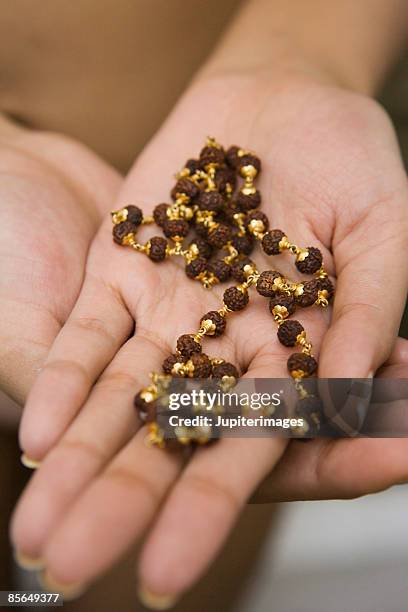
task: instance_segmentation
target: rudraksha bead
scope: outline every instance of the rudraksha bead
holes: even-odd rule
[[[333,284],[329,278],[325,276],[325,278],[318,279],[319,289],[319,290],[323,291],[324,290],[328,292],[327,300],[329,300],[333,297],[334,293],[334,288]]]
[[[259,190],[255,190],[253,194],[246,194],[241,190],[235,195],[235,200],[237,205],[242,212],[246,212],[255,208],[259,207],[261,203],[261,195]]]
[[[210,245],[216,248],[222,248],[231,238],[232,233],[230,227],[224,224],[219,224],[210,230],[208,234],[208,241]]]
[[[291,316],[296,311],[296,305],[294,297],[290,295],[282,293],[274,296],[276,297],[272,297],[269,303],[269,308],[272,315],[275,315],[274,310],[275,307],[281,307],[285,308],[287,312],[287,316]]]
[[[156,410],[157,406],[155,401],[149,402],[145,401],[142,396],[143,392],[139,392],[134,398],[134,405],[138,412],[140,418],[143,423],[155,421],[156,417]]]
[[[264,229],[263,231],[267,231],[269,227],[269,222],[268,218],[262,211],[258,210],[252,210],[246,215],[245,219],[245,223],[246,227],[250,227],[251,222],[254,221],[258,221],[262,222]]]
[[[180,219],[167,219],[163,225],[163,231],[165,235],[169,238],[174,238],[178,237],[183,238],[188,234],[190,227],[187,221]]]
[[[280,324],[277,335],[279,340],[283,345],[288,347],[292,347],[296,345],[298,336],[304,331],[304,327],[298,321],[294,320],[286,320]]]
[[[232,364],[228,362],[224,362],[213,366],[212,374],[214,378],[221,379],[225,376],[232,377],[239,379],[239,373],[236,367]]]
[[[202,325],[204,321],[210,320],[214,324],[215,328],[213,331],[206,334],[214,337],[217,337],[223,334],[226,328],[226,322],[225,317],[221,315],[218,311],[209,311],[202,317],[200,321],[200,325]]]
[[[197,203],[201,211],[202,210],[207,210],[216,213],[220,212],[223,208],[225,202],[223,196],[219,192],[215,191],[201,191],[197,199]]]
[[[236,287],[230,287],[224,292],[223,299],[224,303],[230,310],[235,311],[243,310],[248,303],[249,301],[248,291],[241,291]]]
[[[241,254],[250,255],[254,248],[255,243],[253,238],[248,235],[241,235],[243,236],[237,234],[232,237],[232,243],[235,249]]]
[[[289,358],[287,362],[287,367],[290,373],[294,378],[311,376],[316,372],[318,364],[316,360],[312,356],[305,353],[297,352],[299,353],[293,353]]]
[[[232,145],[227,149],[225,157],[228,165],[233,169],[236,169],[238,165],[239,158],[238,153],[240,151],[240,147],[236,146],[237,145]]]
[[[194,228],[198,236],[202,237],[204,239],[208,239],[208,236],[209,232],[208,227],[202,222],[198,222],[200,223],[195,223]]]
[[[198,236],[193,240],[192,241],[189,246],[190,247],[195,244],[197,246],[199,253],[200,256],[205,258],[208,259],[210,258],[212,253],[212,249],[211,245],[209,245],[207,241],[202,238]]]
[[[235,222],[234,215],[239,214],[242,212],[237,203],[234,200],[230,200],[225,204],[223,212],[224,217],[229,223],[234,224]]]
[[[197,196],[199,192],[199,188],[192,181],[187,178],[180,178],[177,182],[171,192],[171,196],[174,201],[181,195],[187,195],[192,201]]]
[[[305,259],[301,260],[296,260],[296,266],[298,270],[302,273],[307,274],[312,274],[316,272],[321,268],[323,259],[321,251],[315,247],[307,247],[308,255]]]
[[[128,221],[125,221],[118,224],[114,225],[112,230],[113,240],[118,244],[122,244],[125,237],[130,234],[136,232],[137,227]]]
[[[208,271],[214,274],[214,275],[220,282],[224,282],[228,280],[231,275],[231,266],[222,260],[220,259],[216,259],[208,262]]]
[[[201,169],[201,165],[199,161],[199,160],[194,159],[190,159],[186,161],[185,167],[189,170],[190,174],[190,175],[194,175],[195,173]]]
[[[279,289],[276,285],[275,281],[279,278],[282,278],[281,274],[276,271],[267,270],[262,272],[256,284],[256,288],[259,294],[265,297],[273,297]]]
[[[149,242],[150,246],[148,254],[149,257],[152,261],[159,262],[164,260],[166,256],[168,243],[164,237],[156,236],[151,238]]]
[[[247,275],[244,271],[244,267],[248,265],[254,267],[254,262],[246,256],[240,256],[234,260],[231,266],[231,274],[233,278],[239,282],[243,282],[247,279]]]
[[[306,418],[309,423],[310,418],[316,425],[318,420],[319,421],[323,420],[323,404],[322,400],[318,397],[311,395],[298,400],[296,404],[295,411],[297,415]]]
[[[228,185],[230,190],[231,191],[235,189],[236,183],[236,176],[233,170],[227,167],[221,167],[216,170],[215,179],[215,184],[217,188],[220,193],[228,193]]]
[[[215,164],[220,165],[224,163],[225,159],[225,153],[223,149],[211,145],[207,145],[201,150],[200,155],[200,159],[201,165],[204,169],[210,164]]]
[[[208,262],[204,257],[198,256],[185,266],[185,270],[186,274],[189,278],[195,278],[205,271],[207,268]]]
[[[238,157],[237,169],[241,172],[245,166],[253,166],[258,174],[261,169],[261,160],[256,156],[250,153],[247,153],[243,155]]]
[[[212,372],[212,366],[211,362],[209,358],[206,354],[202,353],[194,353],[191,358],[194,368],[193,377],[198,378],[207,378],[211,376]]]
[[[175,364],[180,362],[181,358],[175,355],[172,354],[166,358],[163,362],[162,365],[162,369],[164,373],[168,375],[172,374],[172,370]]]
[[[277,255],[281,252],[279,247],[279,243],[285,235],[284,232],[278,229],[273,229],[275,230],[268,231],[264,236],[262,240],[262,247],[264,251],[267,255]]]
[[[200,343],[195,340],[192,335],[188,334],[184,334],[178,338],[177,343],[177,350],[183,357],[187,359],[191,358],[193,353],[201,353],[202,347]]]
[[[318,292],[320,288],[320,279],[314,279],[309,281],[302,283],[302,292],[300,293],[298,289],[295,299],[296,299],[296,303],[302,307],[308,307],[314,304],[318,297]]]
[[[155,222],[159,227],[163,227],[165,222],[168,220],[167,211],[169,207],[169,205],[165,203],[162,203],[157,205],[154,209],[153,213],[153,217]]]
[[[138,207],[133,205],[129,205],[126,207],[128,212],[127,217],[127,221],[131,222],[132,223],[136,226],[138,226],[142,223],[143,219],[143,214],[142,210]]]

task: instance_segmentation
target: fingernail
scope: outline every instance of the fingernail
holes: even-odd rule
[[[151,591],[142,585],[139,585],[138,592],[138,596],[141,603],[147,608],[158,611],[163,610],[168,610],[172,608],[176,603],[179,597],[172,595],[159,595]]]
[[[26,467],[33,470],[37,469],[40,466],[41,462],[36,460],[32,459],[24,453],[23,453],[20,458],[22,464]]]
[[[62,583],[54,579],[47,570],[38,573],[37,576],[38,581],[43,590],[49,592],[57,592],[62,594],[64,598],[64,601],[74,600],[83,594],[87,587],[82,583]]]
[[[14,549],[14,559],[18,566],[25,570],[32,571],[36,570],[40,570],[44,568],[44,562],[42,558],[38,557],[33,557],[20,552]]]

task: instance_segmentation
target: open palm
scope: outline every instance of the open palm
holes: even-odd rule
[[[80,290],[89,245],[96,232],[104,212],[108,210],[120,184],[119,174],[80,144],[62,136],[24,130],[2,122],[2,135],[0,143],[1,198],[0,217],[0,336],[1,340],[0,359],[0,384],[13,398],[22,403],[57,334],[71,311]]]
[[[288,441],[280,439],[225,439],[214,446],[197,451],[186,466],[180,457],[147,447],[132,405],[133,395],[148,381],[148,371],[159,370],[162,359],[173,351],[177,336],[196,330],[201,314],[220,307],[222,287],[209,292],[188,279],[175,263],[154,264],[141,255],[112,244],[110,219],[106,219],[91,248],[83,289],[72,314],[57,339],[29,397],[21,432],[21,445],[29,455],[44,460],[22,499],[13,523],[13,540],[18,549],[32,556],[44,558],[50,576],[64,583],[91,581],[108,566],[155,520],[140,559],[140,579],[155,593],[179,594],[201,575],[221,545],[246,501],[279,461],[281,488],[275,486],[269,496],[275,499],[312,497],[366,492],[377,488],[369,462],[378,450],[375,441],[367,442],[357,464],[352,450],[343,453],[331,472],[321,472],[308,490],[305,477],[295,480],[288,495],[284,479]],[[171,175],[198,149],[209,132],[222,142],[251,148],[262,158],[263,170],[259,185],[263,195],[263,208],[274,227],[284,229],[291,240],[303,246],[316,245],[322,250],[328,272],[338,279],[331,330],[328,311],[308,309],[298,315],[320,356],[320,376],[367,377],[385,362],[395,341],[407,287],[407,275],[401,255],[407,247],[407,186],[393,132],[384,114],[373,102],[330,87],[298,80],[277,88],[265,81],[229,77],[196,86],[187,94],[130,172],[117,204],[135,203],[148,213],[171,189]],[[248,309],[228,319],[226,335],[205,341],[204,352],[234,362],[247,377],[286,377],[287,350],[277,343],[276,329],[264,300],[254,292]],[[379,486],[387,486],[406,471],[406,463],[383,442],[393,467],[384,473]],[[270,259],[258,254],[255,258],[260,269],[279,269],[293,277],[291,263],[284,255]]]

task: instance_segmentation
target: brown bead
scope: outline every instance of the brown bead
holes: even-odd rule
[[[281,278],[281,274],[276,271],[267,270],[262,272],[257,282],[256,288],[259,294],[265,297],[273,297],[279,290],[275,283],[276,279]]]
[[[210,245],[216,248],[222,248],[231,238],[232,233],[230,227],[221,223],[209,231],[208,236],[208,241]]]
[[[208,262],[204,257],[198,256],[185,266],[185,270],[186,274],[189,278],[195,278],[205,271],[207,268]]]
[[[238,157],[238,161],[237,168],[240,172],[245,166],[253,166],[256,170],[258,174],[261,170],[261,160],[256,156],[250,153],[246,154],[243,154],[245,155]]]
[[[194,353],[191,358],[192,363],[194,367],[193,377],[198,378],[207,378],[211,376],[212,372],[212,365],[210,360],[208,356],[204,353],[198,354],[199,353]]]
[[[177,350],[183,357],[187,359],[191,358],[193,353],[201,353],[202,347],[200,343],[195,340],[192,335],[188,334],[184,334],[178,338],[177,343]]]
[[[208,239],[208,233],[209,235],[208,227],[202,222],[198,222],[200,223],[195,223],[194,228],[198,236],[199,236],[205,239]]]
[[[131,222],[132,223],[136,226],[138,226],[142,223],[143,219],[143,214],[142,210],[138,207],[133,205],[129,205],[126,207],[128,212],[127,217],[127,221]]]
[[[235,215],[242,212],[237,203],[233,200],[228,200],[224,207],[223,213],[225,217],[226,220],[230,223],[236,223],[234,216]]]
[[[318,297],[319,283],[319,279],[313,279],[313,280],[302,283],[301,287],[297,289],[295,297],[297,304],[302,307],[308,307],[314,304]]]
[[[209,311],[202,317],[200,321],[201,326],[204,321],[209,320],[215,325],[215,329],[210,335],[214,337],[217,337],[223,334],[226,328],[226,322],[225,317],[220,314],[219,312],[215,311]]]
[[[225,376],[232,377],[239,379],[239,373],[236,367],[232,364],[228,362],[224,362],[213,366],[213,370],[212,374],[214,378],[221,379]]]
[[[137,227],[128,221],[125,221],[118,224],[114,225],[112,230],[113,240],[118,244],[122,244],[124,238],[128,235],[137,231]]]
[[[254,248],[255,243],[253,238],[249,235],[236,235],[232,237],[232,243],[235,248],[238,252],[238,253],[246,255],[250,255]]]
[[[227,167],[222,167],[217,169],[215,176],[215,183],[217,188],[219,192],[224,193],[232,192],[235,188],[236,184],[236,175],[234,171]]]
[[[168,244],[165,238],[159,236],[155,236],[150,239],[150,247],[148,255],[151,260],[157,262],[164,260],[166,256],[167,252],[167,248]]]
[[[294,320],[286,320],[279,326],[277,334],[279,341],[285,346],[290,347],[295,346],[297,342],[297,338],[304,330],[303,326],[298,321]]]
[[[238,165],[239,159],[238,152],[240,151],[240,147],[234,145],[230,147],[229,147],[226,152],[226,159],[227,163],[232,169],[236,169]]]
[[[225,160],[225,153],[223,149],[218,147],[210,146],[205,146],[200,153],[200,158],[201,166],[205,169],[207,165],[211,164],[222,165]]]
[[[318,397],[311,395],[298,400],[296,404],[295,411],[298,416],[302,416],[308,420],[312,417],[312,419],[320,420],[323,416],[323,404],[322,400]]]
[[[172,370],[175,364],[180,362],[181,358],[173,354],[172,354],[165,359],[162,364],[162,369],[164,373],[168,375],[172,374]]]
[[[207,241],[202,238],[198,236],[189,244],[189,248],[190,247],[195,244],[198,249],[199,253],[200,256],[205,258],[208,259],[210,258],[212,253],[213,248],[212,250],[211,244],[210,246]]]
[[[220,259],[216,259],[208,263],[208,271],[214,274],[220,282],[224,282],[230,278],[231,274],[231,266]]]
[[[187,195],[192,201],[197,196],[199,192],[199,188],[192,181],[187,178],[180,178],[177,182],[171,192],[171,196],[174,201],[181,195]]]
[[[317,272],[320,268],[322,264],[322,253],[318,248],[314,247],[307,247],[308,255],[304,260],[300,261],[296,261],[296,266],[298,270],[302,273],[307,274],[311,274]]]
[[[201,165],[198,159],[190,159],[186,161],[185,167],[189,170],[190,174],[190,175],[194,175],[195,173],[201,169]]]
[[[153,213],[153,217],[155,222],[159,227],[163,227],[166,221],[168,220],[167,211],[169,209],[169,205],[165,203],[162,203],[157,205],[154,209]]]
[[[143,423],[155,421],[156,419],[156,411],[157,407],[155,401],[150,402],[146,402],[142,397],[143,391],[141,391],[135,396],[134,401],[134,405],[138,413],[140,418]]]
[[[251,194],[245,194],[240,190],[235,197],[236,204],[242,212],[246,212],[255,208],[259,207],[261,203],[261,194],[259,190],[255,190],[255,192]]]
[[[258,221],[262,222],[264,228],[263,231],[267,231],[269,228],[269,220],[267,216],[261,211],[257,210],[252,210],[246,215],[245,220],[245,225],[246,227],[250,227],[251,221]]]
[[[323,291],[324,290],[328,292],[327,300],[329,300],[333,297],[334,293],[334,286],[330,279],[328,277],[324,277],[326,278],[318,279],[319,289],[319,290]]]
[[[237,311],[241,310],[245,308],[249,301],[248,291],[241,291],[236,287],[230,287],[224,292],[223,299],[224,303],[229,309],[233,311]]]
[[[190,227],[187,221],[180,219],[167,219],[163,225],[163,231],[165,235],[169,238],[174,238],[178,237],[183,238],[188,234]]]
[[[245,274],[244,269],[245,266],[249,265],[253,267],[255,266],[254,262],[246,256],[240,256],[235,259],[231,266],[231,274],[233,278],[239,282],[244,282],[247,278],[247,274]]]
[[[264,236],[262,240],[262,247],[264,251],[267,255],[277,255],[281,252],[280,249],[279,244],[282,239],[285,235],[284,232],[278,229],[274,229],[267,232]]]
[[[318,364],[314,357],[311,356],[304,353],[298,352],[300,353],[293,353],[289,358],[287,362],[287,368],[291,375],[295,378],[305,376],[305,377],[310,376],[316,372]]]
[[[222,210],[225,203],[224,199],[222,195],[216,191],[201,191],[197,199],[197,202],[200,210],[207,210],[216,213],[220,212]]]
[[[287,316],[291,316],[295,312],[296,308],[296,303],[294,298],[292,295],[282,294],[276,295],[272,297],[269,303],[269,308],[272,315],[274,315],[273,309],[278,306],[286,308],[287,312]]]

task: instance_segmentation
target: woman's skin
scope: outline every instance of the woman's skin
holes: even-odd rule
[[[174,599],[197,581],[218,551],[243,505],[270,473],[266,499],[296,499],[353,496],[376,491],[407,478],[406,440],[363,440],[317,441],[304,445],[277,439],[229,439],[197,452],[186,466],[179,458],[144,446],[145,430],[136,423],[131,401],[135,391],[146,383],[149,370],[157,370],[180,334],[195,330],[201,314],[218,306],[222,289],[207,292],[186,278],[182,269],[171,261],[158,266],[129,250],[111,244],[111,223],[106,217],[91,247],[80,297],[53,346],[28,398],[21,429],[21,446],[28,455],[43,462],[19,504],[12,527],[12,539],[17,549],[28,556],[44,558],[49,583],[86,583],[94,579],[150,527],[139,562],[138,575],[144,589]],[[368,377],[385,364],[406,368],[406,345],[394,345],[407,291],[408,277],[403,255],[408,247],[407,183],[393,129],[384,111],[367,96],[380,82],[396,51],[402,16],[394,17],[400,2],[342,3],[342,8],[332,6],[320,50],[318,44],[323,3],[311,2],[307,37],[299,39],[295,12],[285,18],[281,3],[252,2],[227,35],[224,43],[133,166],[116,200],[117,207],[129,201],[139,204],[146,213],[167,196],[175,169],[198,150],[208,132],[227,145],[236,143],[255,150],[264,163],[259,185],[264,197],[263,207],[275,227],[283,227],[294,242],[321,247],[329,273],[338,279],[331,323],[329,312],[305,311],[301,317],[320,357],[319,376]],[[279,345],[264,301],[255,294],[249,308],[229,321],[226,335],[219,340],[209,340],[204,349],[234,362],[250,377],[284,377],[287,351]],[[360,29],[361,5],[385,27]],[[289,29],[268,38],[266,11]],[[336,43],[347,37],[349,54],[339,54]],[[263,270],[272,264],[260,254],[257,259]],[[301,11],[302,2],[289,4]],[[285,257],[278,264],[285,271]]]
[[[1,240],[0,251],[0,383],[2,389],[22,404],[57,334],[66,320],[79,294],[84,274],[84,268],[90,243],[118,192],[122,179],[116,171],[87,148],[69,138],[55,134],[25,130],[0,115],[0,201]]]

